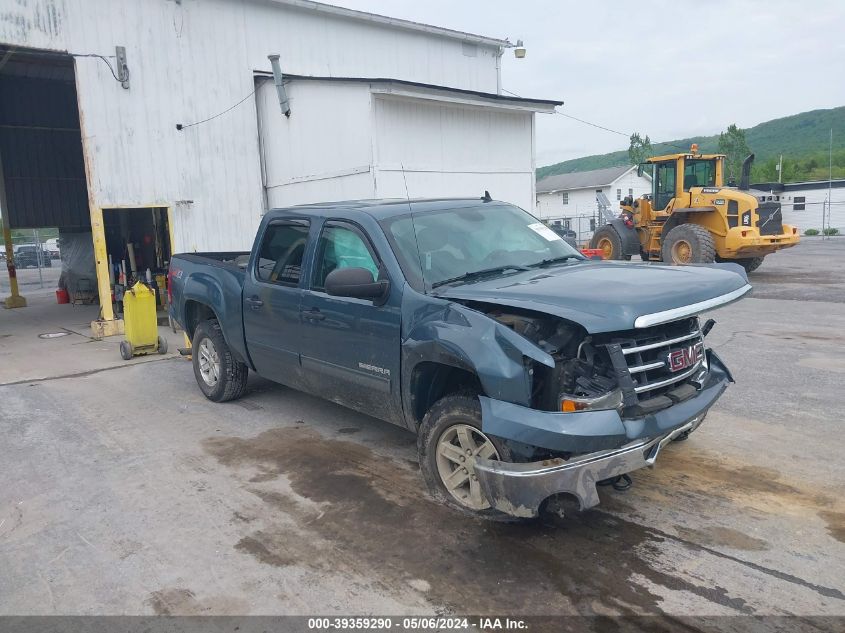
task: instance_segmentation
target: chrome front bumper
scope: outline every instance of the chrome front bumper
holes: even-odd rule
[[[620,448],[584,455],[565,461],[559,458],[533,463],[510,463],[481,459],[476,462],[475,469],[481,487],[493,507],[512,516],[523,517],[536,517],[543,501],[553,495],[563,493],[571,494],[578,499],[581,511],[599,505],[599,498],[596,486],[599,481],[622,475],[647,466],[653,466],[660,451],[664,446],[684,433],[696,429],[704,417],[702,413],[662,436],[634,441]]]

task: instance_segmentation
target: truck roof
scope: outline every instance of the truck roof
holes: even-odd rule
[[[486,204],[504,204],[499,201],[486,201],[480,198],[454,198],[406,199],[401,198],[356,200],[318,203],[271,209],[267,215],[281,215],[300,214],[320,216],[333,212],[360,212],[371,216],[379,220],[407,214],[479,206]]]

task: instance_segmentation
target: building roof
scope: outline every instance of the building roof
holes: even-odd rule
[[[537,182],[536,187],[537,193],[542,193],[605,186],[609,185],[628,172],[636,168],[636,166],[627,165],[619,167],[614,167],[549,176]]]
[[[429,91],[439,91],[507,104],[526,106],[541,105],[550,110],[563,103],[562,101],[543,99],[524,98],[501,94],[483,92],[398,79],[386,78],[350,77],[333,77],[284,74],[284,81],[308,80],[313,81],[364,83],[373,84],[382,84],[413,89],[423,89]],[[254,71],[256,75],[271,78],[273,74],[261,71]]]
[[[367,12],[360,11],[309,0],[273,0],[274,2],[305,10],[354,20],[365,21],[395,28],[428,33],[452,39],[502,48],[514,46],[508,39],[500,39],[426,24]]]

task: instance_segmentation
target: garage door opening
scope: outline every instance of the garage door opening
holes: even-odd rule
[[[87,188],[75,81],[74,60],[70,55],[40,50],[0,46],[0,214],[2,212],[7,272],[1,281],[7,307],[22,307],[26,305],[20,286],[28,293],[51,293],[61,284],[60,273],[65,273],[65,265],[58,270],[59,261],[45,258],[42,264],[51,264],[52,273],[45,285],[45,270],[30,265],[41,256],[39,251],[47,253],[56,247],[45,240],[53,238],[60,245],[64,232],[87,234],[88,243],[92,240]],[[14,243],[13,238],[26,234],[26,247]],[[91,251],[85,266],[93,271],[93,255]],[[21,266],[15,266],[15,251],[20,252]]]
[[[172,250],[170,225],[168,207],[148,207],[146,208],[103,209],[103,220],[106,250],[109,266],[109,280],[114,289],[115,307],[118,315],[122,313],[122,303],[121,298],[125,289],[138,281],[148,282],[156,292],[158,306],[163,309],[166,303],[166,277]]]

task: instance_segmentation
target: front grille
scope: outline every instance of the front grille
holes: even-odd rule
[[[676,389],[699,374],[705,361],[703,339],[697,318],[690,318],[653,327],[613,334],[607,342],[620,344],[630,374],[634,382],[634,389],[640,403],[654,399]],[[683,366],[672,372],[669,366],[671,352],[678,352],[682,358],[680,362]],[[686,365],[692,359],[692,364]]]
[[[761,235],[778,235],[783,232],[781,207],[780,202],[768,201],[759,203],[757,227]]]

